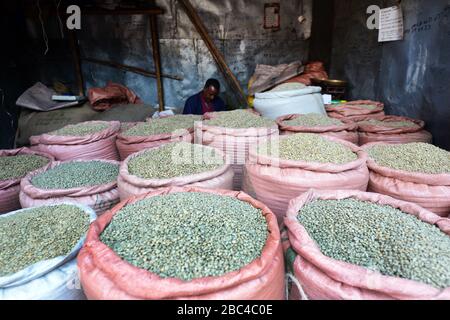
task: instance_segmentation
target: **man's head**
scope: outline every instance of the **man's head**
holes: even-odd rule
[[[214,79],[208,79],[206,82],[206,83],[203,90],[203,95],[206,101],[207,100],[209,102],[213,101],[217,96],[220,92],[220,84],[218,80]]]

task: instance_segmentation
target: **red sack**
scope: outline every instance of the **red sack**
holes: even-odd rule
[[[306,65],[305,68],[305,72],[307,73],[312,72],[316,72],[325,71],[324,64],[323,62],[319,61],[314,61],[316,62],[311,62]]]
[[[288,268],[292,267],[295,277],[306,296],[311,299],[356,300],[376,300],[380,299],[423,300],[450,299],[450,287],[442,290],[420,282],[402,278],[382,275],[381,273],[359,266],[345,262],[336,260],[324,255],[316,243],[297,219],[298,212],[306,204],[316,199],[333,200],[352,198],[394,207],[414,216],[425,222],[436,226],[443,232],[450,236],[450,220],[442,218],[414,204],[394,199],[380,194],[342,190],[321,192],[312,190],[290,201],[289,208],[284,222],[287,228],[288,242],[283,244],[287,254]]]
[[[324,71],[313,71],[309,72],[306,72],[299,76],[290,79],[284,82],[285,83],[302,83],[308,86],[312,85],[311,84],[311,79],[313,79],[313,78],[322,80],[324,79],[328,79],[328,74]]]
[[[267,156],[258,155],[255,147],[250,150],[249,160],[245,167],[246,177],[246,187],[256,194],[256,198],[266,204],[277,216],[279,224],[283,221],[290,200],[307,191],[312,188],[323,190],[345,189],[366,191],[369,178],[369,172],[366,164],[367,158],[366,152],[361,148],[348,142],[331,137],[327,137],[327,139],[340,143],[350,148],[353,152],[357,153],[358,159],[354,161],[344,164],[320,163],[277,159]]]
[[[109,82],[107,86],[103,88],[92,88],[88,90],[89,101],[92,106],[94,110],[101,111],[107,110],[111,108],[113,104],[138,104],[142,103],[141,99],[132,91],[128,88],[122,85],[113,82]]]
[[[378,142],[395,143],[399,144],[417,142],[432,143],[432,135],[428,131],[424,130],[425,123],[423,121],[399,116],[385,116],[374,119],[388,123],[391,122],[410,121],[415,126],[407,127],[389,127],[388,125],[363,123],[365,121],[371,120],[371,118],[361,119],[357,122],[359,134],[359,144],[363,145],[374,142]]]
[[[5,213],[16,210],[21,208],[19,199],[20,189],[20,182],[23,177],[16,179],[0,180],[0,214]],[[25,155],[29,154],[42,156],[47,158],[51,161],[42,168],[47,168],[55,160],[53,156],[42,152],[32,150],[28,148],[24,147],[23,148],[7,150],[0,150],[0,157],[8,156]]]
[[[189,186],[213,189],[217,189],[232,190],[234,172],[229,164],[225,164],[221,167],[213,171],[203,172],[198,174],[187,176],[183,176],[166,179],[146,179],[130,174],[128,170],[128,164],[130,160],[148,151],[149,150],[144,150],[131,155],[121,164],[118,180],[118,187],[121,200],[124,200],[130,197],[150,192],[159,188],[177,186]],[[168,159],[167,163],[161,164],[161,166],[171,166],[170,159]],[[219,150],[215,151],[223,155]]]
[[[279,231],[275,216],[266,206],[241,192],[203,189],[192,187],[172,187],[161,189],[129,199],[121,203],[100,217],[90,226],[85,244],[78,256],[78,262],[81,284],[88,299],[186,299],[241,300],[279,300],[284,299],[284,263]],[[215,277],[200,278],[189,281],[184,281],[174,278],[162,278],[157,275],[146,270],[140,269],[123,260],[98,239],[118,211],[125,206],[146,198],[178,192],[202,192],[230,196],[249,203],[253,206],[262,210],[267,222],[269,234],[266,244],[260,257],[241,269],[221,276]]]
[[[33,185],[31,181],[35,176],[58,166],[62,163],[57,161],[44,168],[34,171],[21,180],[20,187],[20,202],[23,208],[27,208],[52,204],[73,202],[82,204],[91,208],[99,215],[110,209],[120,201],[117,186],[117,180],[106,184],[86,187],[80,187],[68,189],[42,189]],[[108,160],[98,160],[100,161],[119,165],[120,162]]]
[[[203,123],[195,126],[195,141],[205,145],[213,147],[223,152],[227,157],[227,161],[232,164],[234,172],[233,190],[242,190],[243,169],[248,157],[250,146],[255,145],[264,140],[279,133],[277,125],[270,128],[255,128],[235,129],[218,127],[205,125]]]
[[[329,116],[333,118],[340,119],[345,118],[349,120],[356,121],[360,121],[362,116],[369,119],[377,119],[385,115],[384,110],[384,103],[368,100],[358,100],[336,105],[326,105],[326,110]],[[376,107],[372,109],[361,107],[361,105],[372,105]]]
[[[119,133],[117,137],[116,144],[120,157],[122,161],[129,157],[130,155],[140,151],[146,149],[156,148],[169,143],[182,141],[192,143],[193,141],[193,134],[194,128],[189,128],[185,130],[178,130],[173,133],[168,133],[145,136],[128,136],[123,134],[123,132]]]
[[[302,116],[303,115],[297,114],[288,115],[279,117],[276,121],[279,127],[281,135],[287,135],[299,133],[314,133],[323,135],[327,136],[331,136],[358,145],[359,139],[357,129],[357,125],[353,122],[345,119],[340,120],[344,124],[340,125],[316,126],[312,127],[296,126],[288,125],[283,122],[287,121],[292,120]]]
[[[60,136],[49,133],[30,137],[31,148],[40,151],[47,153],[55,157],[57,161],[76,160],[94,160],[98,159],[109,160],[119,160],[115,143],[117,134],[120,129],[120,122],[116,121],[89,121],[85,123],[107,123],[109,127],[102,131],[82,136]]]
[[[446,217],[450,215],[450,174],[435,174],[415,173],[383,167],[377,164],[374,160],[369,157],[367,162],[370,172],[369,191],[387,195],[405,201],[415,203],[432,212],[440,216]],[[386,143],[370,143],[362,147],[366,150],[375,145],[384,144]]]

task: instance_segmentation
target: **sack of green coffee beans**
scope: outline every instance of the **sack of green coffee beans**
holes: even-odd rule
[[[361,119],[357,122],[359,134],[359,144],[362,145],[374,142],[399,143],[421,142],[428,143],[432,143],[432,136],[428,131],[424,130],[425,123],[421,120],[418,120],[405,117],[395,116],[385,116],[378,119]]]
[[[359,138],[357,130],[357,125],[351,121],[343,119],[338,120],[338,119],[331,118],[325,115],[315,114],[307,114],[305,115],[297,114],[283,116],[278,118],[277,121],[281,135],[287,135],[299,133],[314,133],[338,138],[352,143],[357,145],[359,141]]]
[[[299,290],[303,298],[315,299],[352,300],[399,299],[403,300],[450,299],[450,220],[442,218],[415,204],[402,201],[384,195],[349,190],[321,191],[312,190],[291,201],[284,223],[287,229],[288,241],[282,242],[285,250],[287,271],[295,278],[293,286],[294,291]]]
[[[193,141],[194,122],[201,121],[202,117],[197,115],[176,115],[164,118],[149,119],[147,122],[139,123],[118,135],[116,144],[120,155],[121,160],[125,160],[130,155],[145,149],[155,148],[164,144],[180,141],[191,142]]]
[[[231,164],[235,173],[233,185],[233,190],[242,190],[243,168],[248,156],[250,146],[254,145],[270,137],[279,135],[278,127],[276,122],[262,117],[255,112],[244,110],[233,110],[235,111],[219,112],[205,114],[205,121],[196,124],[195,131],[195,142],[221,150],[227,156],[227,162]]]
[[[85,298],[79,282],[78,271],[76,263],[76,257],[84,242],[85,236],[91,222],[97,219],[94,211],[88,207],[78,204],[59,204],[23,209],[0,216],[0,300],[84,300]]]
[[[117,185],[117,180],[120,163],[116,161],[106,160],[78,160],[66,162],[54,162],[46,168],[34,171],[21,180],[20,201],[23,208],[27,208],[42,205],[55,204],[65,202],[70,202],[79,203],[91,207],[98,215],[111,208],[120,201]]]
[[[136,125],[140,123],[138,122],[121,122],[120,127],[119,134],[126,131],[130,129]]]
[[[284,299],[284,263],[279,231],[275,216],[266,206],[242,192],[214,190],[192,187],[173,187],[159,189],[150,193],[131,198],[121,203],[94,222],[89,231],[86,242],[78,257],[81,284],[88,299],[165,299],[270,300]]]
[[[163,145],[157,148],[145,150],[131,155],[121,164],[118,180],[118,188],[121,200],[125,200],[129,197],[149,192],[158,188],[174,186],[190,186],[201,187],[211,189],[221,189],[230,190],[232,189],[234,173],[230,165],[226,163],[224,155],[219,150],[209,147],[193,144],[186,142],[177,142]]]
[[[367,154],[363,149],[346,141],[331,137],[307,133],[301,133],[287,136],[283,136],[279,139],[261,143],[250,150],[249,160],[246,166],[246,178],[254,191],[256,198],[266,204],[277,216],[280,223],[285,215],[290,200],[312,188],[323,190],[332,190],[337,188],[366,191],[369,178],[369,172],[366,164]]]
[[[357,100],[355,101],[346,102],[346,103],[326,105],[326,109],[328,116],[338,119],[345,119],[353,121],[359,121],[361,117],[377,119],[385,115],[384,108],[384,104],[380,102],[368,100]]]
[[[81,123],[67,126],[55,131],[37,136],[30,137],[30,142],[33,149],[45,152],[54,156],[56,160],[60,161],[73,160],[90,160],[95,159],[118,160],[117,150],[115,144],[117,134],[120,129],[120,122],[116,121],[89,121]]]
[[[54,157],[45,153],[31,150],[24,147],[23,148],[7,150],[0,150],[0,214],[16,210],[21,208],[19,199],[20,187],[20,180],[30,172],[49,165],[54,159]]]
[[[402,200],[416,203],[425,208],[441,216],[447,217],[450,213],[450,152],[439,148],[430,144],[422,143],[394,144],[376,143],[364,145],[363,147],[369,155],[368,166],[370,171],[369,190],[375,192],[391,196]]]

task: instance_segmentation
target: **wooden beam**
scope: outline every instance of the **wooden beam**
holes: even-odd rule
[[[152,15],[149,16],[150,22],[150,26],[152,46],[152,51],[156,74],[157,87],[158,95],[159,111],[165,111],[164,99],[164,95],[161,74],[161,65],[160,58],[159,43],[159,39],[157,25],[156,16]]]
[[[180,2],[184,8],[186,13],[198,32],[208,48],[222,73],[232,89],[238,97],[238,101],[243,105],[248,106],[247,100],[244,92],[241,87],[239,82],[233,73],[228,66],[223,56],[217,48],[214,43],[207,30],[196,11],[192,5],[189,0],[180,0]]]
[[[134,73],[149,77],[156,78],[156,74],[155,72],[147,71],[147,70],[136,67],[120,64],[115,62],[96,59],[90,58],[82,58],[81,60],[89,62],[107,66]],[[182,77],[174,75],[161,74],[161,76],[167,78],[182,81],[183,79]]]
[[[72,53],[76,76],[76,80],[80,96],[85,96],[84,88],[84,84],[82,72],[80,56],[78,42],[75,30],[71,31],[69,30],[68,32],[71,50]]]

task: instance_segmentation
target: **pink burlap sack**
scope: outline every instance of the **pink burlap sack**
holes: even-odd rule
[[[392,122],[409,121],[414,125],[410,127],[402,127],[398,128],[380,125],[381,124],[375,124],[363,123],[366,121],[371,120],[370,118],[366,119],[361,119],[357,122],[359,134],[359,144],[362,145],[374,142],[382,142],[402,144],[405,143],[417,142],[432,143],[432,136],[428,131],[424,130],[425,123],[423,121],[399,116],[385,116],[377,118],[376,120],[382,121],[387,123]]]
[[[161,134],[146,136],[127,136],[122,133],[118,134],[116,144],[122,161],[126,159],[130,155],[145,149],[157,148],[158,147],[168,143],[184,141],[187,142],[192,143],[193,139],[193,127],[185,130],[178,130],[175,132],[167,134]]]
[[[122,133],[122,132],[126,131],[131,128],[135,126],[135,125],[139,123],[140,122],[121,122],[120,128],[118,134]]]
[[[348,147],[357,154],[358,158],[357,160],[341,165],[328,163],[317,163],[300,161],[286,160],[258,155],[255,147],[250,150],[249,160],[245,167],[247,176],[248,182],[257,199],[265,203],[276,215],[280,224],[286,213],[290,200],[296,197],[312,188],[320,190],[332,190],[336,189],[357,190],[366,191],[369,179],[369,172],[366,164],[367,158],[366,152],[361,148],[346,141],[331,137],[325,137],[326,139],[340,143]]]
[[[403,278],[387,276],[360,266],[333,259],[322,254],[318,246],[305,229],[297,220],[297,216],[300,209],[310,202],[317,199],[330,200],[352,198],[394,207],[414,216],[427,223],[434,225],[450,237],[450,220],[442,218],[426,210],[415,204],[402,201],[379,194],[345,190],[320,192],[314,190],[310,191],[291,201],[284,222],[287,228],[290,248],[286,251],[287,255],[288,267],[292,270],[302,289],[309,299],[362,300],[395,299],[407,300],[450,299],[450,287],[443,290],[438,289],[426,284]]]
[[[361,116],[368,117],[373,119],[377,119],[381,116],[385,116],[384,109],[384,103],[368,100],[358,100],[356,101],[352,101],[341,104],[335,105],[325,105],[328,116],[338,119],[345,119],[353,121],[359,120]],[[376,107],[373,109],[369,109],[361,107],[361,105],[373,105]]]
[[[78,262],[81,284],[88,299],[173,299],[254,300],[279,300],[284,299],[284,262],[279,231],[275,216],[265,205],[241,192],[205,189],[193,187],[173,187],[160,189],[150,193],[128,199],[115,207],[96,220],[90,227],[85,244],[78,257]],[[268,230],[268,238],[260,257],[241,269],[221,276],[195,279],[191,281],[185,281],[175,278],[162,278],[157,275],[146,270],[140,269],[123,260],[108,247],[100,241],[99,237],[115,215],[125,206],[143,199],[178,192],[201,192],[229,196],[250,203],[253,207],[261,209],[267,222]]]
[[[21,207],[19,199],[20,187],[20,182],[23,177],[15,179],[0,180],[0,214],[20,209]],[[46,168],[50,166],[51,162],[55,160],[53,156],[50,155],[43,152],[35,151],[25,147],[7,150],[0,150],[0,157],[21,155],[25,155],[29,154],[42,156],[47,158],[50,160],[48,164],[43,167]]]
[[[119,158],[115,144],[117,134],[120,129],[120,122],[116,121],[90,121],[85,123],[108,124],[108,128],[99,132],[82,136],[60,136],[49,133],[30,137],[30,141],[32,149],[44,152],[53,155],[57,161],[78,160],[93,160],[97,159],[112,160],[119,160]]]
[[[202,123],[195,125],[195,142],[208,146],[213,147],[221,151],[226,155],[227,163],[231,164],[234,171],[233,189],[237,191],[242,190],[243,168],[247,160],[250,146],[255,145],[262,141],[279,134],[278,127],[275,125],[269,128],[259,128],[237,129],[209,126]]]
[[[89,101],[93,109],[97,111],[104,111],[112,108],[114,104],[142,104],[142,100],[130,89],[120,84],[109,81],[109,83],[104,87],[90,88],[88,91],[88,95]]]
[[[120,198],[122,201],[130,197],[150,192],[159,188],[177,186],[188,186],[212,189],[217,189],[232,190],[234,172],[230,164],[225,164],[221,167],[215,170],[188,176],[176,177],[168,179],[146,179],[130,174],[128,170],[128,163],[134,158],[148,151],[149,150],[144,150],[131,155],[121,164],[118,180],[118,187]],[[171,160],[167,158],[167,162],[160,165],[162,167],[171,165]],[[217,152],[225,158],[223,154],[218,149]]]
[[[299,133],[314,133],[334,137],[339,139],[344,140],[357,145],[359,141],[359,138],[357,130],[357,126],[354,122],[347,120],[343,119],[339,120],[344,124],[340,125],[314,126],[316,127],[294,126],[285,124],[285,121],[293,120],[297,118],[303,116],[299,114],[292,114],[290,115],[282,116],[276,119],[281,135],[289,135]]]
[[[117,181],[105,184],[95,186],[66,189],[42,189],[35,186],[31,183],[32,178],[40,173],[45,172],[60,165],[65,162],[56,162],[47,167],[34,171],[21,180],[20,187],[20,202],[23,208],[60,203],[73,202],[85,205],[90,207],[99,215],[108,210],[120,202],[119,193],[117,187]],[[119,165],[119,162],[110,160],[100,160],[100,161]],[[81,162],[84,160],[75,160]]]
[[[370,176],[368,190],[372,192],[383,194],[405,201],[415,203],[432,212],[440,216],[446,217],[450,215],[450,174],[433,174],[415,173],[383,167],[377,164],[374,160],[369,157],[367,162],[370,172]],[[386,143],[371,143],[363,146],[363,149],[367,150],[375,145],[382,145]]]

